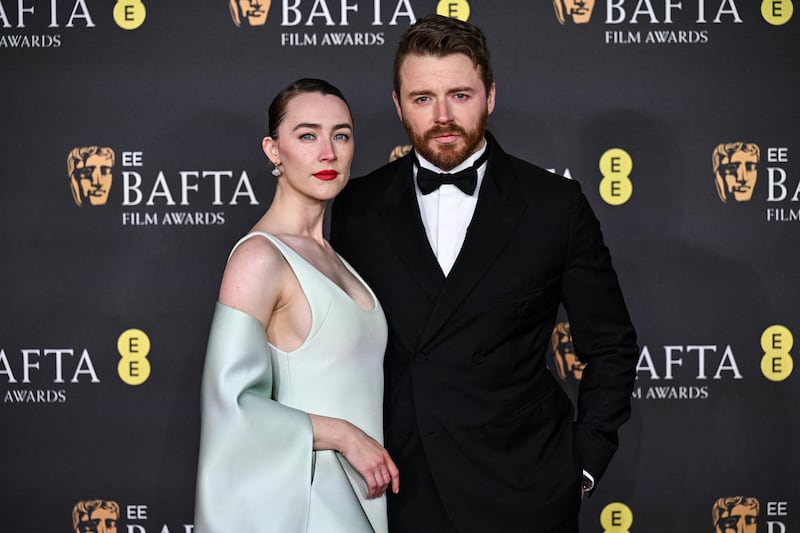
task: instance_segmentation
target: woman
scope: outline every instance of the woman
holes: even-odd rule
[[[277,95],[268,112],[268,134],[261,146],[274,167],[277,183],[273,203],[248,234],[235,245],[224,272],[208,344],[202,390],[202,422],[195,523],[197,533],[260,532],[387,532],[384,492],[389,488],[399,491],[398,469],[382,445],[383,356],[387,333],[384,315],[374,294],[323,238],[323,217],[326,205],[346,185],[354,152],[353,127],[349,106],[338,89],[321,80],[301,79]]]

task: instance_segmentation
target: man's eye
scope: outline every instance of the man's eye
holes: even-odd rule
[[[415,101],[419,103],[425,103],[429,101],[430,99],[429,97],[425,96],[420,96],[422,97],[418,97]]]

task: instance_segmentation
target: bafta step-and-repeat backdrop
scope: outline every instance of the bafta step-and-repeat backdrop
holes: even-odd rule
[[[210,318],[228,251],[268,207],[275,184],[260,148],[266,107],[274,94],[297,77],[321,77],[339,86],[351,101],[356,127],[355,177],[388,161],[393,150],[408,143],[391,102],[392,57],[399,37],[417,18],[435,11],[470,21],[484,30],[492,48],[498,103],[489,125],[507,151],[580,182],[603,227],[641,341],[631,419],[622,429],[620,451],[581,514],[582,531],[615,533],[800,532],[799,373],[793,370],[800,338],[800,27],[793,0],[471,0],[221,0],[204,2],[136,0],[0,0],[0,510],[2,532],[63,532],[190,533],[199,429],[199,385]],[[573,396],[583,369],[572,349],[568,318],[562,315],[554,332],[550,368]]]

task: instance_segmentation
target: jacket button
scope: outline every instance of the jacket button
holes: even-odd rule
[[[482,364],[485,360],[485,358],[484,354],[480,352],[475,352],[477,353],[473,354],[473,359],[474,363],[478,365]]]
[[[419,353],[414,356],[414,362],[418,364],[422,364],[426,362],[428,360],[428,356],[422,353]]]

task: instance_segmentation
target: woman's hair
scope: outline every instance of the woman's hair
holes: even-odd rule
[[[277,130],[285,117],[288,104],[292,99],[301,94],[313,93],[336,96],[346,104],[348,111],[352,114],[349,104],[339,89],[324,80],[309,78],[303,78],[293,82],[279,93],[273,100],[269,107],[267,114],[267,129],[268,135],[276,140],[278,136]]]

